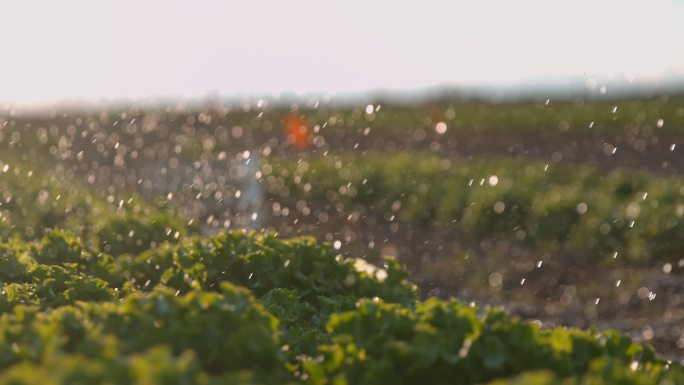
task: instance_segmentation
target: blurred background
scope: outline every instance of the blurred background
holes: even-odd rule
[[[84,1],[5,1],[0,7],[0,238],[41,239],[46,228],[65,228],[109,254],[138,252],[189,236],[239,228],[277,232],[284,236],[312,235],[344,254],[382,265],[382,256],[395,256],[410,268],[423,296],[434,295],[503,306],[524,318],[551,325],[615,327],[673,357],[684,357],[684,155],[684,1],[516,1],[328,2]]]

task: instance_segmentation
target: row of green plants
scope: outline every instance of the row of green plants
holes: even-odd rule
[[[46,229],[53,228],[65,229],[81,237],[84,241],[98,245],[102,250],[114,255],[126,252],[141,252],[164,242],[176,242],[182,235],[197,232],[196,228],[180,220],[171,207],[166,208],[150,204],[135,196],[120,194],[105,194],[86,187],[65,170],[53,170],[48,172],[41,166],[20,160],[16,157],[3,157],[0,161],[0,240],[17,239],[29,240],[43,237]]]
[[[85,127],[92,123],[108,127],[108,131],[121,133],[119,140],[125,140],[126,123],[136,120],[142,131],[150,138],[159,138],[159,130],[150,129],[152,123],[163,126],[164,136],[172,135],[189,139],[196,134],[210,134],[221,142],[223,134],[231,135],[232,127],[239,126],[241,133],[249,132],[257,137],[278,133],[284,119],[295,111],[305,118],[311,129],[318,124],[324,132],[328,129],[342,129],[347,132],[362,132],[368,127],[372,133],[398,137],[423,129],[429,135],[439,121],[447,124],[446,135],[508,134],[513,135],[536,133],[578,136],[585,135],[651,135],[679,133],[684,125],[684,97],[680,95],[650,97],[537,99],[496,102],[477,100],[452,100],[445,98],[406,103],[378,100],[369,104],[288,103],[284,102],[258,105],[255,100],[252,104],[218,106],[213,104],[175,108],[133,105],[128,108],[92,111],[76,110],[56,115],[0,116],[0,124],[8,121],[5,132],[0,132],[0,142],[12,143],[12,133],[16,130],[23,133],[22,140],[27,144],[36,143],[35,128],[56,126],[60,132],[54,139],[55,144],[69,125]]]
[[[287,202],[304,200],[314,207],[342,208],[345,213],[357,212],[361,216],[373,216],[427,233],[449,228],[454,239],[476,240],[502,238],[524,245],[538,248],[543,252],[566,252],[580,256],[589,262],[607,261],[617,257],[633,264],[651,264],[678,260],[684,247],[684,179],[677,177],[664,177],[632,170],[619,169],[606,173],[594,167],[582,165],[565,165],[518,159],[479,158],[474,160],[441,157],[427,153],[385,153],[371,152],[332,154],[296,160],[272,157],[261,166],[265,173],[265,186],[272,199]]]
[[[375,103],[371,114],[366,113],[365,106],[356,107],[308,110],[304,108],[302,112],[312,125],[325,123],[332,128],[370,128],[371,132],[383,135],[412,135],[416,129],[426,129],[426,134],[435,137],[434,128],[437,123],[444,122],[447,126],[446,136],[491,135],[523,135],[533,133],[580,137],[584,135],[634,135],[671,134],[679,132],[684,125],[684,109],[681,97],[669,97],[608,99],[600,100],[583,99],[567,100],[544,99],[494,103],[479,101],[462,101],[450,102],[438,99],[430,102],[410,104]]]
[[[370,152],[308,157],[304,155],[297,160],[270,156],[262,164],[263,182],[272,199],[294,204],[291,198],[305,201],[317,208],[344,205],[345,211],[391,218],[398,223],[418,229],[454,228],[466,239],[501,237],[548,252],[564,251],[590,261],[607,261],[616,256],[631,263],[644,264],[678,261],[684,238],[682,191],[683,178],[661,176],[630,170],[617,170],[606,173],[590,166],[549,164],[533,160],[487,159],[468,160],[441,157],[425,153],[389,153]],[[49,175],[22,161],[0,161],[0,239],[41,237],[45,228],[55,227],[67,229],[115,256],[134,247],[138,253],[165,241],[174,242],[184,234],[197,232],[197,227],[189,226],[164,210],[129,196],[98,194],[80,185],[65,171],[54,172]]]
[[[14,241],[0,245],[0,384],[362,384],[677,384],[684,383],[682,367],[657,355],[649,346],[636,344],[625,335],[612,331],[541,328],[532,323],[523,323],[500,309],[482,308],[452,300],[418,300],[406,270],[390,258],[382,268],[362,268],[357,261],[339,256],[328,244],[318,244],[311,238],[280,239],[274,234],[227,232],[208,238],[187,238],[175,245],[166,243],[138,254],[126,253],[113,257],[66,232],[49,230],[41,240],[30,242]]]

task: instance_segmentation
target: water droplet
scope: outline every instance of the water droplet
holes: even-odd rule
[[[580,202],[577,206],[576,208],[577,212],[581,215],[585,214],[588,210],[588,205],[584,202]]]
[[[502,285],[503,281],[503,276],[499,273],[493,273],[489,275],[488,281],[491,288],[496,289],[500,289]]]

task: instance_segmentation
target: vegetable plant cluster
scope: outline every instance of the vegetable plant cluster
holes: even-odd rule
[[[648,346],[640,345],[618,332],[540,327],[533,323],[523,323],[499,309],[477,307],[454,300],[419,300],[404,268],[389,258],[382,268],[361,268],[357,261],[339,256],[330,246],[305,237],[284,240],[270,233],[225,232],[208,238],[186,238],[175,244],[165,243],[139,253],[134,246],[116,255],[101,251],[96,243],[84,242],[71,233],[48,229],[41,240],[29,242],[14,240],[0,244],[0,384],[415,384],[684,384],[683,368],[660,357]]]

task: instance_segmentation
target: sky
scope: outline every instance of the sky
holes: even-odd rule
[[[536,81],[562,81],[566,79],[585,79],[589,87],[606,80],[649,82],[684,77],[684,0],[462,1],[405,1],[389,0],[303,1],[133,0],[103,1],[95,0],[1,0],[0,13],[0,103],[33,104],[61,101],[159,97],[200,97],[209,93],[229,95],[275,93],[354,93],[372,90],[415,90],[427,87],[514,86]]]

